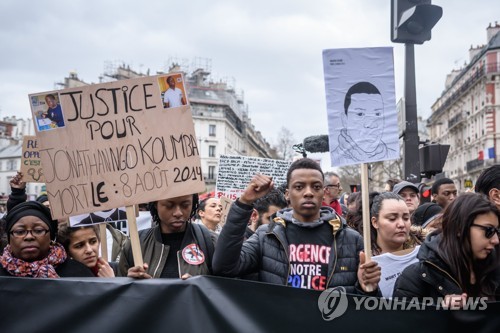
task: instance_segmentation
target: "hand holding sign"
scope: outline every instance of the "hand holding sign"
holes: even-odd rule
[[[264,196],[271,190],[274,188],[274,183],[272,177],[260,174],[256,174],[252,179],[247,187],[244,192],[239,199],[242,203],[250,205],[258,199]]]

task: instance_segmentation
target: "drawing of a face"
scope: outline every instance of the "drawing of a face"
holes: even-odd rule
[[[351,102],[348,108],[345,126],[347,133],[356,143],[361,149],[367,152],[370,152],[375,150],[379,144],[383,133],[384,123],[384,110],[382,96],[379,94],[356,93],[351,96]]]

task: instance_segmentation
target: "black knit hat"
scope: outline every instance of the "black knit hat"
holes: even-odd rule
[[[36,198],[36,201],[42,203],[46,202],[47,200],[48,202],[48,198],[46,194],[42,194]]]
[[[430,203],[425,203],[421,205],[417,208],[413,214],[412,219],[412,224],[415,225],[423,226],[424,228],[424,223],[436,215],[441,213],[442,211],[442,207],[435,203],[429,202]]]
[[[48,225],[50,232],[50,239],[55,240],[57,233],[57,228],[58,224],[57,220],[53,220],[51,214],[50,209],[45,206],[41,203],[37,201],[27,201],[17,205],[10,210],[5,217],[6,223],[6,231],[9,242],[10,240],[10,233],[11,229],[15,223],[19,221],[22,217],[29,216],[35,216],[39,218]]]

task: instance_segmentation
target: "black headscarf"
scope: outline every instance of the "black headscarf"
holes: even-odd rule
[[[57,220],[53,220],[50,211],[51,210],[39,202],[35,201],[28,201],[17,205],[9,211],[5,217],[6,223],[6,230],[9,241],[10,239],[10,233],[11,229],[16,222],[23,217],[28,216],[33,216],[37,217],[48,225],[50,232],[50,239],[55,240],[57,233],[57,228],[58,224]]]

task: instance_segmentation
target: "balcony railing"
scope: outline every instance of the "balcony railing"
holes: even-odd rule
[[[476,169],[480,168],[484,166],[484,160],[474,159],[475,160],[468,161],[466,164],[466,168],[467,172],[470,172]]]
[[[484,67],[481,67],[468,79],[452,94],[448,97],[438,109],[433,113],[432,117],[436,117],[440,114],[446,109],[454,102],[473,85],[479,80],[484,77],[485,74],[500,73],[500,63],[496,62],[495,63],[491,63]]]
[[[464,119],[463,114],[464,113],[460,113],[450,119],[448,122],[448,129],[450,129],[454,127],[454,126],[458,124]]]

